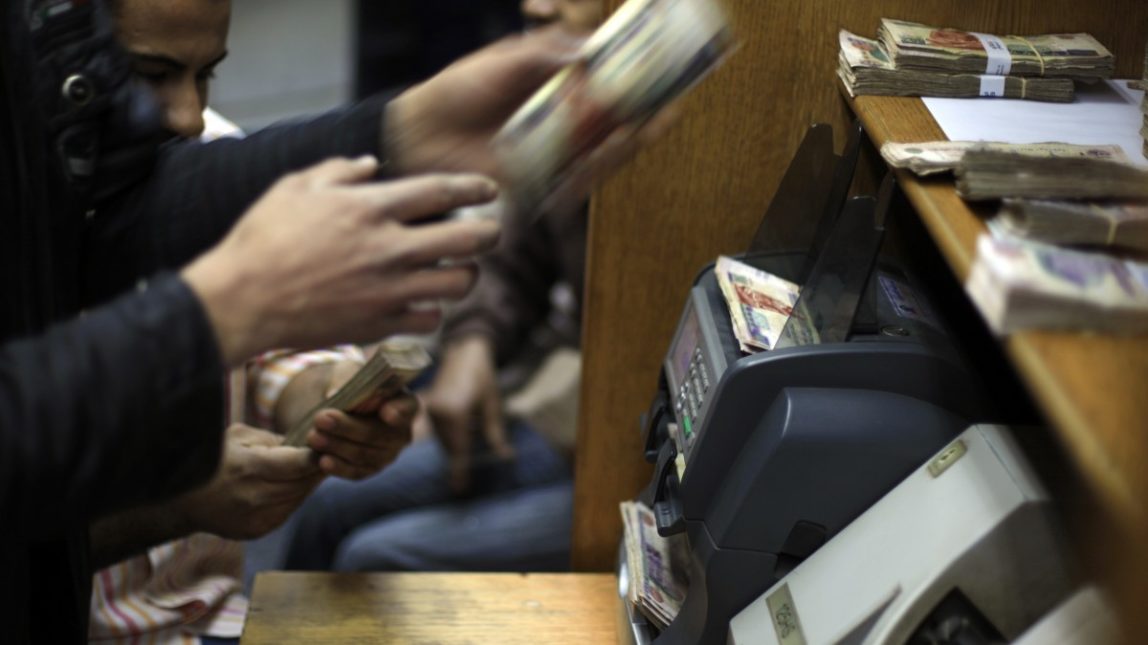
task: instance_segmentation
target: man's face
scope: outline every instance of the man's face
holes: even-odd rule
[[[593,31],[603,20],[603,0],[522,0],[522,12],[529,23],[538,24],[558,23],[571,33],[585,33]]]
[[[135,74],[153,89],[163,108],[167,127],[182,137],[197,137],[204,129],[202,114],[207,102],[208,85],[215,68],[226,55],[226,44],[230,15],[230,0],[118,0],[114,3],[117,35],[119,42],[133,57]]]

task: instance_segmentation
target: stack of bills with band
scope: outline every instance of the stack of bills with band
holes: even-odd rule
[[[308,432],[313,426],[315,416],[321,409],[335,409],[354,414],[375,414],[382,404],[399,393],[431,364],[431,357],[421,345],[411,340],[392,339],[381,343],[364,366],[343,386],[305,415],[285,436],[284,445],[303,446]]]
[[[665,538],[658,534],[654,515],[650,509],[641,503],[625,501],[620,504],[624,527],[624,538],[630,578],[628,589],[628,601],[660,629],[665,629],[675,618],[684,602],[688,586],[688,546],[682,534]]]
[[[1088,202],[1020,199],[1005,199],[997,216],[988,221],[988,228],[994,235],[1019,238],[1052,244],[1067,245],[1111,246],[1148,252],[1148,202]]]
[[[742,351],[748,353],[771,349],[775,346],[799,296],[800,286],[772,274],[726,256],[719,256],[714,269],[714,273],[730,312],[732,326]]]
[[[1002,152],[1038,158],[1053,157],[1079,157],[1125,163],[1129,161],[1122,148],[1117,145],[1079,145],[1056,142],[1025,144],[971,141],[933,141],[914,143],[902,143],[888,142],[882,145],[880,152],[886,163],[895,168],[907,168],[917,175],[922,176],[954,171],[960,165],[966,153],[974,149]]]
[[[1071,79],[1055,78],[1029,78],[1008,75],[987,77],[973,73],[953,73],[901,68],[896,66],[880,42],[841,30],[838,35],[840,44],[838,74],[849,95],[922,96],[961,98],[988,96],[1055,102],[1071,102],[1074,98],[1074,84]]]
[[[1013,197],[1055,199],[1120,199],[1141,200],[1148,199],[1148,171],[1132,165],[1102,158],[1080,157],[1039,157],[1009,152],[980,149],[973,149],[965,153],[956,171],[956,183],[958,194],[966,200],[980,200]]]
[[[1091,330],[1136,333],[1148,332],[1148,264],[1115,258],[1104,254],[1084,252],[1019,240],[1005,240],[983,234],[978,240],[976,257],[966,283],[966,291],[995,333],[1004,334],[1025,328]]]
[[[888,19],[883,19],[877,35],[897,68],[939,72],[1032,77],[1061,78],[1090,81],[1110,78],[1114,70],[1114,55],[1090,35],[1083,33],[1018,36],[1000,36]]]
[[[543,202],[566,179],[584,167],[587,156],[622,126],[641,124],[707,74],[732,47],[733,41],[727,20],[715,0],[627,0],[584,44],[577,61],[558,73],[515,113],[495,138],[494,145],[516,203],[521,208],[532,208]]]

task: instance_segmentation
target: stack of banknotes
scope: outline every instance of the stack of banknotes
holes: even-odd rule
[[[642,503],[625,501],[619,505],[623,520],[624,538],[629,575],[628,601],[659,629],[665,629],[674,619],[680,610],[688,589],[688,545],[684,533],[666,538],[658,535],[655,518],[651,510]]]
[[[1148,202],[1111,201],[1097,202],[1008,198],[1004,200],[998,214],[987,222],[990,232],[1001,238],[1018,238],[1060,245],[1077,245],[1097,247],[1116,247],[1148,253]]]
[[[850,96],[863,95],[966,97],[1001,97],[1060,102],[1073,101],[1075,80],[1090,81],[1111,77],[1114,65],[1113,55],[1090,35],[1084,33],[1043,35],[1026,37],[1002,36],[935,27],[883,18],[876,41],[842,30],[839,34],[840,45],[838,74]]]
[[[628,0],[587,40],[576,61],[558,73],[517,111],[493,141],[517,207],[534,208],[545,204],[563,182],[585,168],[587,157],[622,126],[638,126],[705,76],[729,51],[734,43],[727,20],[715,0]]]
[[[957,193],[966,200],[987,200],[1011,197],[1054,199],[1148,199],[1148,171],[1128,163],[1108,159],[1074,156],[1036,156],[1009,151],[975,148],[965,153],[956,170]]]
[[[1140,132],[1143,142],[1142,154],[1148,159],[1148,45],[1146,49],[1142,76],[1142,80],[1134,84],[1135,87],[1146,92],[1140,103],[1142,115],[1142,125]]]
[[[880,152],[885,162],[892,167],[909,169],[918,176],[924,176],[955,171],[960,166],[965,154],[971,150],[986,150],[1025,156],[1033,158],[1064,157],[1099,159],[1127,164],[1128,158],[1119,145],[1080,145],[1056,142],[1025,144],[973,141],[931,141],[915,143],[903,143],[887,142],[881,148]]]
[[[413,380],[430,366],[432,359],[422,345],[410,339],[393,338],[380,343],[366,363],[352,378],[333,394],[310,411],[287,432],[284,443],[291,446],[303,446],[308,432],[313,425],[315,416],[321,409],[335,409],[354,414],[375,414],[382,403],[398,394]]]
[[[994,332],[1004,334],[1024,328],[1062,329],[1084,329],[1113,332],[1142,333],[1148,330],[1148,264],[1099,253],[1092,253],[1026,241],[982,235],[978,240],[976,257],[966,283],[966,290]]]
[[[767,272],[726,256],[719,256],[714,269],[715,276],[728,306],[735,335],[743,352],[750,353],[774,348],[799,296],[800,286]]]

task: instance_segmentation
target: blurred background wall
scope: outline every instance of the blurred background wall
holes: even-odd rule
[[[521,29],[518,0],[232,0],[232,24],[229,41],[229,57],[218,69],[209,104],[249,132],[279,120],[317,112],[372,93],[410,84],[431,75],[454,59],[505,34]]]

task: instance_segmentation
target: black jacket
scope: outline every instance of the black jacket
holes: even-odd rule
[[[355,155],[378,151],[382,101],[367,103],[301,124],[273,128],[242,141],[157,145],[155,113],[146,97],[129,87],[126,60],[111,46],[110,31],[96,3],[79,0],[3,0],[0,48],[0,409],[0,631],[2,642],[85,642],[91,575],[87,562],[87,531],[90,520],[117,509],[170,497],[208,478],[218,461],[221,446],[223,365],[203,308],[186,284],[170,272],[217,241],[250,203],[279,175],[336,154]],[[131,291],[138,277],[152,274],[147,291]]]

